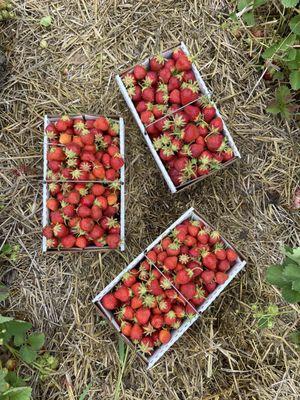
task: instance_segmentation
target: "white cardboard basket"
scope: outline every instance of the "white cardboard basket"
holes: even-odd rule
[[[45,227],[49,222],[49,211],[46,204],[49,194],[47,180],[47,158],[48,140],[45,129],[50,122],[56,122],[59,118],[58,116],[52,117],[44,116],[44,130],[43,153],[43,194],[42,217],[42,226]],[[120,181],[121,185],[120,190],[120,243],[119,249],[125,252],[125,163],[120,170]],[[42,252],[71,252],[94,251],[107,251],[112,250],[107,247],[100,248],[96,246],[90,246],[84,249],[77,248],[65,249],[47,249],[46,239],[43,235],[42,244]],[[125,161],[125,127],[123,118],[113,117],[107,117],[114,120],[119,124],[120,153]],[[87,120],[97,118],[99,115],[84,114],[80,115],[71,115],[71,119],[83,117]],[[108,183],[103,181],[98,180],[96,181],[87,181],[85,182],[104,183]]]
[[[204,179],[216,172],[212,170],[209,174],[196,178],[176,187],[169,176],[168,172],[154,147],[153,143],[146,130],[144,125],[141,120],[132,100],[131,99],[123,82],[120,75],[117,75],[115,79],[126,102],[131,111],[136,122],[159,168],[171,192],[174,193],[203,179]],[[235,156],[232,160],[221,164],[221,169],[231,164],[237,158],[241,158],[241,156],[228,129],[223,121],[224,128],[223,129],[224,135],[226,136]],[[196,66],[192,63],[192,68],[201,91],[205,96],[210,97],[210,93]],[[182,41],[179,45],[163,52],[162,55],[167,58],[170,57],[174,49],[180,47],[187,56],[189,52],[185,44]],[[148,68],[149,66],[149,59],[142,61],[141,64]],[[221,117],[218,109],[216,107],[216,115]]]
[[[193,207],[188,210],[172,224],[125,268],[120,274],[115,277],[113,281],[102,290],[93,300],[93,302],[100,311],[100,314],[106,318],[114,327],[125,341],[132,347],[132,343],[120,331],[119,326],[115,320],[113,314],[104,308],[100,302],[104,295],[108,293],[121,281],[124,274],[136,266],[139,262],[145,258],[146,253],[152,249],[178,225],[188,218],[190,218],[204,222],[208,227],[214,228],[206,220],[197,213]],[[143,357],[140,353],[137,353],[140,357],[147,365],[147,369],[152,368],[164,354],[183,334],[201,315],[221,293],[241,270],[245,267],[246,263],[243,256],[238,252],[239,257],[235,265],[229,270],[228,274],[229,276],[226,282],[220,285],[210,294],[208,296],[203,304],[197,309],[198,313],[192,319],[186,319],[180,327],[180,328],[172,332],[171,340],[166,344],[162,345],[148,358]],[[236,250],[222,235],[222,239],[227,246]]]

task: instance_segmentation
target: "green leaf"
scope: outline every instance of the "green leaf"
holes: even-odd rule
[[[300,14],[299,14],[290,19],[289,26],[292,32],[298,35],[300,35]]]
[[[299,61],[294,60],[292,61],[286,61],[285,63],[288,69],[291,70],[298,70],[299,68]]]
[[[4,316],[2,315],[0,315],[0,324],[8,322],[13,320],[13,318]]]
[[[295,60],[297,54],[297,50],[295,48],[291,48],[287,53],[287,59],[293,61],[291,60]]]
[[[284,269],[283,274],[286,280],[292,282],[296,280],[300,279],[300,266],[292,265],[286,265]]]
[[[85,400],[87,397],[89,391],[92,385],[91,382],[84,390],[81,395],[80,394],[79,400]]]
[[[292,289],[299,292],[300,294],[300,279],[298,280],[293,281],[292,285]]]
[[[20,347],[23,343],[24,345],[25,339],[25,334],[21,333],[19,334],[15,334],[14,339],[14,344],[16,347]]]
[[[236,13],[234,12],[229,14],[229,18],[234,21],[238,21],[236,20],[238,19]]]
[[[266,110],[267,112],[275,115],[280,113],[281,111],[282,110],[278,107],[277,103],[273,103],[267,107]]]
[[[300,346],[300,331],[295,331],[291,333],[290,336],[289,335],[291,341],[295,344],[299,346]]]
[[[0,372],[0,394],[3,392],[9,388],[8,383],[6,381],[6,377],[8,372],[7,369],[2,369],[1,367]],[[0,400],[1,398],[1,394],[0,396]]]
[[[265,50],[262,56],[265,59],[270,59],[278,52],[285,52],[293,45],[296,40],[296,36],[295,34],[291,34],[285,38],[282,39],[271,46]]]
[[[21,347],[20,351],[20,355],[23,360],[27,363],[30,364],[36,360],[37,356],[37,352],[31,349],[29,346],[25,345]]]
[[[255,25],[255,20],[254,13],[252,12],[248,12],[244,14],[243,13],[242,17],[245,22],[247,26],[251,26]]]
[[[238,2],[237,9],[238,7],[238,11],[242,11],[245,8],[251,5],[252,1],[253,0],[241,0]]]
[[[281,0],[282,5],[287,8],[297,7],[295,6],[297,5],[299,0]]]
[[[16,387],[20,387],[25,386],[25,381],[20,377],[15,373],[17,372],[12,371],[8,371],[6,378],[6,380],[11,386]]]
[[[1,251],[1,255],[9,255],[12,251],[12,246],[9,244],[7,243],[3,245]]]
[[[42,333],[32,333],[28,338],[27,342],[31,347],[34,350],[40,350],[44,344],[45,340],[45,335]]]
[[[0,301],[4,301],[9,295],[9,291],[7,287],[1,283],[0,284]]]
[[[282,289],[282,295],[285,300],[289,303],[296,303],[300,302],[300,292],[292,290],[290,287],[286,287]]]
[[[2,394],[3,398],[1,397],[0,399],[7,400],[30,400],[32,391],[32,389],[28,387],[20,387],[16,388],[12,388],[8,390]]]
[[[275,285],[279,287],[284,287],[287,283],[287,282],[283,275],[283,267],[280,265],[273,265],[268,268],[266,276],[266,279],[270,284]]]
[[[263,5],[267,3],[267,1],[265,0],[254,0],[253,4],[254,6],[254,8],[256,8]]]
[[[295,70],[291,72],[289,76],[290,83],[293,90],[297,90],[300,89],[300,70]]]
[[[286,103],[287,98],[290,96],[290,92],[289,88],[285,85],[281,85],[276,91],[276,99],[281,103]]]
[[[49,27],[52,23],[52,17],[50,16],[46,16],[42,18],[41,17],[40,24],[41,26],[45,27]]]
[[[24,333],[24,334],[29,330],[32,328],[32,324],[28,322],[19,320],[13,320],[11,321],[6,323],[6,328],[14,335]]]
[[[285,74],[281,71],[275,71],[273,74],[273,79],[282,80],[285,78]]]

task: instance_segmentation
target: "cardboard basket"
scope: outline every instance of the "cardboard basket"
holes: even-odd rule
[[[152,141],[146,130],[146,126],[142,122],[133,102],[130,97],[122,80],[122,76],[134,68],[130,68],[115,77],[116,81],[125,100],[132,113],[135,120],[161,172],[171,192],[175,193],[204,179],[215,173],[216,171],[211,171],[206,175],[195,178],[178,186],[175,186],[170,177],[166,168],[155,149]],[[221,164],[219,169],[222,169],[233,163],[237,158],[241,158],[241,156],[228,129],[223,121],[224,126],[223,131],[234,154],[234,157],[230,160]],[[210,93],[196,66],[192,63],[192,69],[194,73],[200,89],[203,94],[208,97],[211,97]],[[174,49],[179,48],[187,55],[190,54],[185,44],[182,42],[177,45],[163,52],[162,55],[166,58],[170,58],[171,55]],[[148,68],[150,59],[147,59],[140,63],[140,64]],[[216,107],[216,115],[221,117],[218,109]],[[184,109],[185,105],[181,108]]]
[[[202,314],[222,292],[240,271],[245,267],[246,263],[244,256],[240,252],[235,249],[233,245],[222,236],[222,239],[227,246],[235,250],[238,255],[238,258],[234,266],[232,266],[228,272],[228,278],[225,283],[218,285],[214,291],[207,296],[205,301],[197,308],[195,316],[190,319],[186,319],[179,328],[179,329],[172,331],[172,335],[171,340],[154,351],[152,355],[147,358],[138,351],[137,354],[147,365],[147,369],[152,368],[166,352],[183,334]],[[170,232],[185,220],[189,218],[201,221],[207,226],[214,229],[205,219],[193,209],[192,207],[172,224],[125,268],[122,272],[92,300],[101,316],[108,320],[109,323],[117,330],[119,334],[124,340],[128,344],[133,348],[136,349],[129,339],[120,332],[119,326],[115,320],[113,314],[104,308],[101,303],[101,299],[115,287],[122,279],[125,273],[129,271],[146,258],[146,254],[158,244],[160,243],[162,239],[170,234]]]
[[[47,176],[47,152],[49,144],[47,135],[45,130],[49,123],[56,122],[59,118],[59,116],[50,116],[45,115],[44,120],[44,130],[43,153],[43,193],[42,216],[42,226],[45,227],[49,222],[49,211],[46,205],[47,200],[49,196]],[[125,163],[120,170],[120,210],[119,214],[120,226],[120,243],[119,250],[124,251],[125,249]],[[107,247],[88,246],[84,249],[77,248],[65,249],[48,249],[46,243],[46,239],[43,235],[42,244],[42,252],[75,252],[98,251],[104,252],[112,250]],[[119,126],[120,149],[120,153],[125,161],[125,128],[123,119],[115,116],[109,116],[107,117],[118,122]],[[83,118],[86,120],[98,118],[98,115],[86,114],[80,115],[70,115],[71,119],[78,118]],[[105,185],[111,182],[98,180],[92,181],[82,181],[78,180],[77,183],[100,183]],[[62,182],[76,182],[71,180],[66,180]]]

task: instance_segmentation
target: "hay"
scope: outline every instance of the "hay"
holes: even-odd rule
[[[33,375],[34,399],[76,399],[91,382],[88,399],[128,399],[221,400],[226,399],[299,400],[300,386],[299,355],[288,341],[288,335],[299,323],[299,307],[287,308],[292,313],[281,316],[272,330],[258,331],[250,309],[251,303],[284,305],[279,294],[263,282],[266,266],[280,258],[281,244],[299,245],[299,220],[297,214],[290,211],[291,198],[299,181],[299,132],[295,124],[277,121],[263,111],[273,96],[273,90],[261,81],[251,95],[252,89],[259,78],[259,56],[254,42],[251,55],[245,42],[220,28],[220,15],[226,11],[227,3],[223,1],[119,1],[75,0],[63,1],[32,0],[16,3],[18,20],[0,26],[0,43],[6,48],[10,73],[0,95],[1,145],[1,237],[21,245],[21,256],[16,264],[11,263],[1,270],[1,277],[10,282],[12,291],[8,312],[32,321],[35,327],[46,332],[48,349],[60,358],[60,368],[44,385]],[[246,269],[161,361],[154,370],[147,372],[130,349],[124,369],[119,362],[117,336],[109,326],[98,318],[90,300],[135,256],[173,221],[190,206],[194,206],[248,257],[249,263]],[[119,114],[125,117],[126,126],[127,232],[127,250],[124,255],[53,255],[41,256],[41,231],[42,122],[44,113],[55,114],[63,111]],[[138,60],[169,46],[183,39],[193,55],[197,56],[197,65],[212,90],[243,157],[240,162],[178,195],[170,194],[114,82],[114,74]],[[50,13],[54,20],[50,29],[39,27],[39,18]],[[43,38],[48,41],[48,49],[41,49],[38,45]]]

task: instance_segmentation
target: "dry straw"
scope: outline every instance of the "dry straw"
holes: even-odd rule
[[[60,357],[60,368],[48,382],[41,383],[34,372],[32,381],[35,399],[57,400],[77,398],[91,382],[88,399],[207,400],[299,400],[300,386],[299,356],[288,340],[288,335],[299,323],[299,307],[287,308],[292,313],[281,316],[272,330],[260,331],[256,328],[250,308],[252,302],[267,305],[272,301],[283,307],[282,298],[264,281],[266,266],[280,258],[279,248],[284,243],[299,244],[299,218],[289,208],[293,192],[299,180],[299,131],[294,124],[276,121],[264,111],[274,92],[261,81],[247,102],[248,96],[259,77],[259,54],[254,42],[250,55],[248,43],[221,29],[219,16],[226,12],[229,5],[226,1],[168,0],[163,1],[32,0],[16,2],[18,20],[0,26],[0,43],[7,48],[9,74],[0,94],[0,119],[2,127],[0,135],[1,216],[0,225],[2,239],[20,244],[21,254],[17,264],[1,264],[1,278],[10,282],[12,290],[8,312],[33,321],[34,325],[46,333],[48,349]],[[146,372],[131,350],[128,354],[126,364],[120,364],[117,338],[111,328],[96,316],[91,300],[127,263],[190,206],[194,206],[247,256],[249,263],[246,271],[229,287],[210,309],[174,347],[151,372]],[[42,126],[44,113],[54,115],[62,111],[119,114],[125,117],[127,137],[127,250],[125,255],[86,255],[42,256],[40,248],[42,150]],[[175,196],[169,193],[136,125],[121,97],[113,78],[116,72],[180,40],[184,41],[197,60],[196,64],[213,93],[243,158],[228,169]],[[47,29],[39,26],[40,18],[48,14],[53,17],[53,24]],[[49,44],[45,50],[39,47],[43,38]]]

